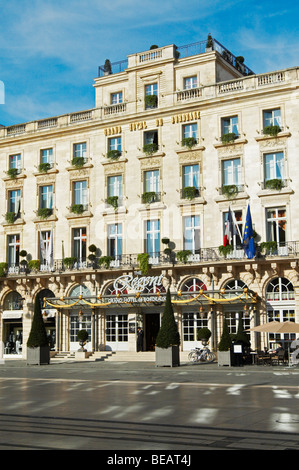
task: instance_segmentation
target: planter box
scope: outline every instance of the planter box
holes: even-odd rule
[[[155,356],[156,360],[155,365],[158,367],[162,367],[166,366],[171,367],[180,366],[179,350],[179,346],[172,346],[168,348],[160,348],[156,346],[155,351]]]
[[[49,364],[50,362],[50,351],[48,346],[44,346],[40,347],[34,347],[36,348],[27,347],[27,365],[36,365]]]
[[[78,350],[79,351],[75,351],[75,359],[78,360],[84,360],[88,358],[89,357],[89,353],[85,350],[84,351]]]
[[[231,366],[232,364],[232,356],[231,351],[219,351],[217,352],[218,362],[218,366]]]

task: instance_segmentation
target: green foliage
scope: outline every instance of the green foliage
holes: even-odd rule
[[[158,99],[157,95],[146,95],[145,98],[145,107],[148,109],[152,108],[156,108],[157,106]]]
[[[166,300],[162,319],[162,323],[157,336],[156,343],[157,347],[163,348],[165,349],[171,346],[178,345],[180,344],[180,337],[176,321],[175,321],[173,309],[171,301],[171,297],[169,287],[166,296]]]
[[[0,265],[0,277],[4,277],[6,275],[8,267],[8,263],[4,262],[1,262]]]
[[[109,59],[106,59],[104,65],[104,72],[107,74],[111,74],[112,72],[112,68],[111,63]]]
[[[221,138],[222,143],[229,143],[235,141],[235,140],[237,137],[237,135],[233,132],[231,133],[227,133],[222,135]]]
[[[244,330],[243,319],[241,318],[240,317],[239,321],[237,333],[234,339],[234,342],[241,344],[244,346],[250,346],[250,341],[249,337]]]
[[[65,267],[70,268],[72,268],[74,264],[77,260],[77,258],[75,257],[67,257],[63,259],[63,263]]]
[[[26,250],[22,250],[19,252],[19,256],[24,257],[28,256],[27,255],[27,251]]]
[[[75,213],[76,214],[82,214],[84,212],[84,208],[83,204],[73,204],[71,207],[71,212]]]
[[[143,275],[145,275],[148,273],[149,267],[149,254],[147,253],[142,253],[137,255],[137,259],[139,266],[140,269]]]
[[[45,173],[49,170],[51,169],[51,164],[49,163],[40,163],[38,168],[39,172],[44,173]]]
[[[107,158],[113,160],[117,160],[119,159],[121,155],[121,151],[116,149],[112,149],[107,152]]]
[[[223,185],[222,188],[222,194],[229,198],[231,198],[235,197],[238,192],[238,188],[237,185],[233,184],[231,185]]]
[[[272,179],[265,181],[265,187],[266,189],[270,189],[279,191],[282,189],[283,185],[283,180],[281,179]]]
[[[35,348],[36,347],[48,346],[48,342],[47,335],[44,323],[41,312],[41,306],[38,294],[35,299],[34,314],[30,333],[28,339],[27,343],[27,347]]]
[[[28,262],[28,266],[29,270],[39,271],[40,267],[40,260],[29,260]]]
[[[37,214],[39,218],[45,219],[52,215],[53,211],[53,209],[47,208],[39,208],[38,210],[38,214]]]
[[[142,194],[141,199],[142,197],[142,203],[147,204],[152,203],[156,201],[156,192],[152,191],[148,192],[146,192]]]
[[[232,342],[229,331],[226,319],[224,316],[223,321],[223,329],[221,339],[218,346],[219,351],[227,351],[232,349]]]
[[[192,254],[193,253],[189,250],[180,250],[182,251],[178,251],[176,255],[179,262],[187,263],[188,259],[188,256]]]
[[[208,341],[211,336],[211,332],[207,327],[203,327],[199,329],[198,328],[197,335],[197,340],[201,341],[204,340]]]
[[[212,34],[208,34],[207,42],[206,44],[206,48],[213,48],[213,39],[211,35]]]
[[[148,143],[143,146],[143,152],[147,155],[151,155],[156,152],[157,152],[158,148],[158,145],[155,143]]]
[[[195,198],[198,193],[198,189],[196,187],[192,186],[187,186],[183,188],[183,198],[186,199],[191,200]]]
[[[219,251],[220,254],[226,257],[229,254],[233,251],[233,246],[231,245],[225,245],[227,246],[222,245],[218,247]]]
[[[14,212],[7,212],[5,216],[5,218],[7,222],[7,223],[12,224],[13,224],[16,219],[16,216]]]
[[[79,330],[77,334],[77,338],[79,342],[85,343],[88,339],[88,333],[87,331],[83,329],[84,330]]]
[[[79,168],[83,166],[85,162],[85,161],[84,157],[79,157],[75,156],[77,157],[73,157],[72,161],[72,165],[77,168]]]
[[[97,248],[95,244],[91,244],[88,249],[89,249],[90,252],[95,253],[97,249]]]
[[[107,204],[111,205],[114,209],[115,211],[118,207],[118,196],[108,196],[107,200]]]
[[[99,265],[105,267],[103,268],[109,269],[111,261],[113,260],[113,257],[109,256],[102,256],[98,261]]]
[[[193,137],[186,137],[182,139],[182,146],[184,146],[190,149],[195,146],[197,142],[195,138]]]
[[[274,251],[278,250],[277,249],[277,242],[275,241],[270,241],[266,242],[262,242],[260,245],[261,252],[263,252],[265,251],[266,253]]]
[[[19,171],[17,168],[9,168],[9,170],[7,172],[8,176],[13,179],[14,177],[15,179]]]
[[[277,125],[269,125],[264,127],[263,132],[265,135],[276,136],[281,130],[279,126]]]

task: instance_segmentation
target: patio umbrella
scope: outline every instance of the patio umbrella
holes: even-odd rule
[[[281,322],[274,321],[261,325],[259,325],[250,329],[244,331],[266,332],[271,333],[299,333],[299,324],[294,322],[289,321]],[[289,361],[289,367],[290,365],[290,345],[289,347],[288,353]]]
[[[271,333],[299,333],[299,324],[294,322],[289,321],[281,322],[276,321],[272,321],[252,328],[244,331],[266,332]]]

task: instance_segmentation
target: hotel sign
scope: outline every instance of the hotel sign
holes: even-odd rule
[[[140,293],[146,288],[153,288],[153,292],[155,289],[155,287],[162,286],[163,273],[159,276],[145,276],[141,277],[137,276],[133,277],[133,273],[128,275],[123,275],[117,278],[114,282],[114,289],[120,291],[122,294],[126,290],[127,292],[132,291],[136,293]]]

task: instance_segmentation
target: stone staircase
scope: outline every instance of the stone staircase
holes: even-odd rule
[[[155,362],[155,352],[153,351],[136,352],[132,351],[98,351],[93,353],[89,353],[87,358],[84,359],[84,361],[91,362],[99,361],[112,362]],[[78,360],[75,357],[75,352],[60,352],[55,354],[55,356],[51,357],[51,361],[56,362],[68,362],[66,361],[74,362]],[[180,362],[188,362],[188,351],[180,352]]]

